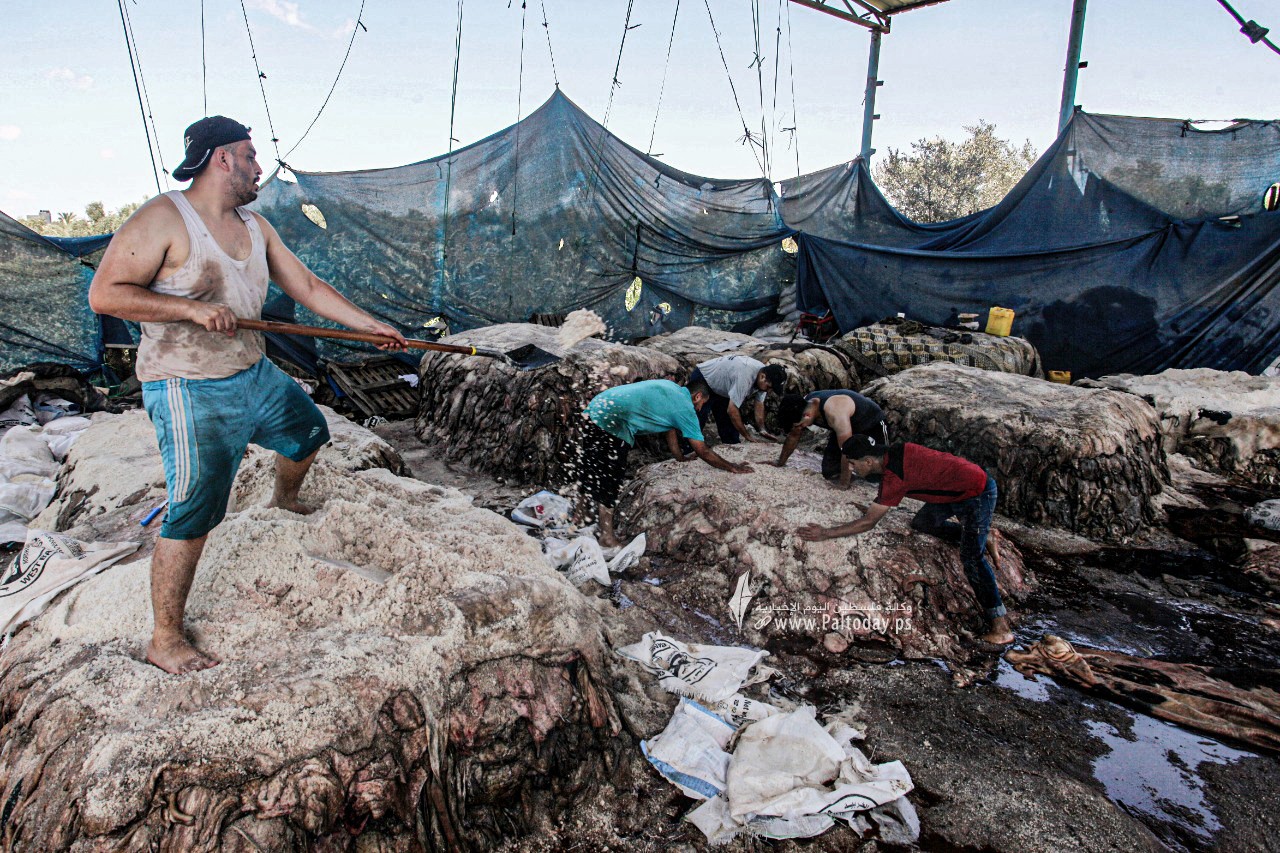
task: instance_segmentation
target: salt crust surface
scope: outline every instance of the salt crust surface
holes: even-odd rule
[[[271,490],[271,466],[267,456],[247,459],[236,482],[237,511],[211,534],[189,599],[187,621],[199,645],[224,661],[220,666],[182,679],[170,677],[140,659],[150,629],[149,560],[114,568],[73,589],[14,641],[4,663],[21,656],[38,683],[26,700],[45,702],[37,727],[58,724],[50,705],[73,702],[78,723],[71,737],[89,738],[80,811],[86,828],[105,831],[145,809],[158,770],[216,777],[208,763],[233,776],[265,776],[328,747],[351,751],[367,741],[380,705],[401,689],[413,692],[430,718],[440,718],[447,679],[462,666],[513,655],[565,657],[579,653],[595,671],[602,665],[599,619],[575,589],[544,564],[537,543],[499,515],[473,507],[463,493],[395,476],[382,468],[352,473],[322,458],[315,464],[300,497],[319,511],[303,516],[258,505]],[[125,435],[138,439],[138,424],[126,418],[116,434],[115,458],[146,456],[124,446]],[[309,555],[388,572],[385,585]],[[67,734],[51,729],[37,735],[52,745]]]

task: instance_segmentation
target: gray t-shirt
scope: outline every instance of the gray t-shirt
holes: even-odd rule
[[[761,400],[765,399],[765,392],[756,390],[755,384],[758,374],[765,366],[761,361],[742,355],[730,355],[716,358],[702,363],[697,366],[713,393],[727,398],[739,409],[749,395]]]

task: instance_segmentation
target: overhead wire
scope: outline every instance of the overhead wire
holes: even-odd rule
[[[362,17],[365,6],[367,0],[361,0],[360,6],[344,56],[334,80],[319,109],[299,139],[283,156],[287,159],[302,143],[318,121],[334,93],[351,54],[355,39],[358,33],[362,31],[367,32],[367,27],[363,24]]]
[[[117,0],[121,21],[135,86],[140,111],[147,141],[148,151],[151,161],[158,194],[162,193],[159,170],[157,166],[155,147],[152,140],[152,132],[147,121],[147,113],[144,102],[138,64],[136,60],[136,47],[129,26],[123,0]]]
[[[551,65],[555,87],[558,91],[560,87],[552,45],[549,24],[546,12],[545,4],[545,0],[540,0],[540,4],[542,13],[542,24],[545,33]]]
[[[703,0],[706,8],[717,47],[731,90],[744,133],[738,141],[750,147],[763,176],[768,178],[766,167],[756,149],[761,147],[761,143],[748,127],[731,73],[729,69],[720,38],[708,0]]]
[[[751,0],[753,36],[754,42],[754,54],[751,66],[755,67],[757,74],[758,98],[759,102],[761,131],[760,142],[764,164],[763,169],[766,179],[770,179],[771,168],[769,152],[768,135],[768,129],[766,121],[763,86],[763,70],[764,58],[761,53],[761,0]]]
[[[628,0],[622,35],[611,81],[608,99],[592,156],[593,162],[592,174],[588,184],[588,204],[593,198],[599,171],[607,128],[610,118],[615,95],[621,84],[619,77],[621,61],[625,47],[626,38],[631,28],[631,18],[634,6],[634,0]]]
[[[1262,42],[1273,51],[1280,54],[1280,48],[1267,37],[1269,30],[1253,21],[1247,20],[1242,16],[1225,0],[1216,0],[1240,25],[1241,30],[1252,43]]]
[[[202,77],[203,107],[203,115],[208,117],[208,101],[207,92],[208,88],[207,71],[206,32],[205,19],[205,0],[200,1],[201,45]]]
[[[527,11],[527,0],[522,0],[521,9],[521,31],[518,74],[517,111],[515,126],[514,168],[513,183],[513,193],[511,215],[511,234],[513,238],[516,234],[519,187],[520,148],[521,136],[523,73]],[[512,253],[516,249],[512,240]]]
[[[645,154],[651,157],[656,134],[656,128],[665,90],[665,85],[668,74],[680,4],[680,0],[676,0],[662,78],[649,143]]]
[[[250,25],[244,0],[239,0],[248,36],[253,60],[262,96],[272,143],[275,149],[277,163],[283,166],[284,162],[279,149],[279,139],[274,127],[265,90],[265,82],[266,76],[262,71],[257,57]]]
[[[155,123],[153,111],[149,97],[149,93],[145,80],[140,53],[137,44],[137,39],[132,27],[132,20],[126,4],[124,8],[128,32],[128,37],[132,45],[132,49],[137,61],[137,72],[143,100],[146,107],[147,119],[150,123],[151,133],[155,143],[156,155],[166,188],[168,188],[168,171],[165,166],[159,134]]]
[[[789,67],[789,79],[791,92],[792,110],[792,120],[791,127],[782,129],[790,133],[791,141],[795,151],[796,171],[797,178],[801,176],[798,136],[797,103],[795,89],[794,58],[791,37],[791,25],[790,21],[791,5],[790,0],[779,0],[786,4],[786,15]]]
[[[446,174],[442,222],[442,261],[440,271],[440,288],[443,289],[448,257],[448,233],[453,156],[453,148],[456,141],[454,136],[462,35],[464,0],[457,0],[457,11],[454,60],[452,78],[448,149],[446,160]]]

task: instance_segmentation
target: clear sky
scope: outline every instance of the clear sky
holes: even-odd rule
[[[761,174],[752,153],[738,142],[743,129],[707,16],[711,9],[747,124],[758,132],[763,98],[776,180],[796,174],[795,150],[785,127],[795,126],[802,172],[852,159],[859,144],[869,34],[861,28],[780,0],[681,0],[653,150],[674,167],[710,177],[749,177]],[[5,76],[0,91],[0,209],[18,217],[44,209],[79,212],[94,199],[115,207],[156,191],[116,0],[6,3],[0,41]],[[995,123],[1001,135],[1045,149],[1055,134],[1072,0],[952,0],[899,16],[883,43],[875,145],[881,152],[925,136],[962,137],[964,126],[982,119]],[[1248,41],[1216,0],[1089,0],[1078,102],[1091,112],[1212,119],[1280,117],[1280,55]],[[336,92],[311,134],[286,160],[303,171],[331,171],[400,165],[446,152],[457,6],[453,0],[365,0],[361,30]],[[316,113],[342,60],[361,0],[244,0],[282,153],[294,145]],[[554,81],[542,16],[544,6],[561,90],[599,120],[605,116],[628,0],[528,0],[521,111],[527,115],[554,91]],[[204,113],[200,0],[126,0],[165,165],[171,169],[180,161],[182,128]],[[465,0],[454,137],[465,145],[511,124],[518,117],[521,0]],[[677,0],[634,0],[608,128],[643,151],[649,146]],[[275,157],[239,0],[204,0],[208,111],[251,124],[267,172]],[[1234,0],[1238,12],[1280,32],[1280,4],[1270,0]],[[763,83],[757,81],[753,18],[759,9]]]

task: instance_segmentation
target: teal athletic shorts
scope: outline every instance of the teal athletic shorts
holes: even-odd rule
[[[324,417],[300,386],[264,356],[256,365],[226,378],[198,380],[176,378],[142,383],[143,402],[156,430],[164,466],[169,502],[159,536],[176,540],[196,539],[210,532],[224,517],[236,472],[250,442],[269,449],[297,462],[305,459],[331,438]]]

